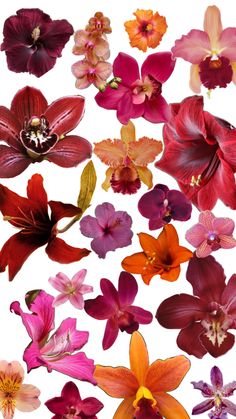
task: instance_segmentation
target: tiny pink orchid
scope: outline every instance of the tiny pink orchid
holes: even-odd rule
[[[73,54],[78,55],[85,55],[85,58],[92,63],[96,64],[99,60],[107,60],[110,55],[109,45],[106,39],[102,36],[88,32],[84,30],[77,30],[74,37],[75,43],[73,50]]]
[[[50,277],[48,281],[54,288],[61,293],[54,299],[53,304],[53,308],[68,301],[76,308],[80,310],[84,309],[84,303],[83,294],[89,293],[93,291],[93,287],[89,285],[83,284],[83,282],[87,273],[87,269],[82,269],[73,276],[71,280],[67,277],[64,273],[60,272],[54,277]]]
[[[75,86],[79,89],[84,89],[88,87],[92,84],[96,87],[102,89],[112,72],[112,65],[105,61],[98,61],[97,63],[93,63],[85,59],[73,63],[72,68],[72,73],[76,78],[76,82]]]
[[[234,222],[231,218],[215,217],[211,211],[202,211],[199,216],[199,223],[195,225],[187,231],[186,236],[186,240],[197,249],[196,252],[196,256],[200,258],[207,257],[213,251],[215,251],[221,248],[226,249],[232,248],[236,246],[236,241],[232,236],[235,226]]]

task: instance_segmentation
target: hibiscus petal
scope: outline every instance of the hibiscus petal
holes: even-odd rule
[[[120,166],[124,164],[124,160],[126,156],[126,148],[122,141],[120,140],[112,140],[108,139],[102,141],[98,143],[95,143],[94,152],[99,159],[104,163],[107,165],[115,168]]]
[[[80,222],[80,229],[82,234],[87,237],[91,237],[94,238],[103,236],[103,230],[96,218],[89,215],[84,217],[83,217],[81,221]]]
[[[210,41],[212,51],[218,48],[218,41],[222,32],[221,14],[219,9],[215,6],[208,6],[205,13],[204,20],[204,31],[208,34]]]
[[[157,155],[161,153],[162,149],[162,142],[146,137],[142,137],[137,141],[129,143],[128,152],[128,156],[131,158],[135,165],[141,166],[145,166],[154,161]]]
[[[15,396],[16,406],[17,409],[22,412],[31,412],[38,408],[39,407],[41,403],[39,399],[38,398],[40,394],[40,390],[36,387],[32,385],[28,384],[22,384],[20,388],[17,392]]]
[[[136,378],[137,378],[139,385],[143,385],[145,380],[146,374],[148,370],[149,364],[149,359],[148,352],[145,340],[139,332],[134,332],[131,337],[130,344],[130,348],[129,352],[130,358],[130,362],[131,370]]]
[[[115,367],[117,368],[109,367],[105,367],[100,365],[96,365],[94,376],[95,380],[97,381],[97,385],[111,397],[120,398],[127,398],[135,395],[138,389],[139,385],[137,380],[133,373],[127,368],[123,367]]]
[[[115,216],[115,209],[113,205],[107,202],[104,203],[99,205],[98,205],[95,210],[95,215],[98,221],[99,225],[103,228],[105,228],[112,218],[113,217]]]
[[[168,394],[160,392],[161,393],[154,394],[154,396],[157,402],[157,405],[159,409],[161,415],[165,417],[165,419],[188,419],[189,415],[188,414],[184,408],[175,398]]]
[[[74,31],[72,26],[67,20],[63,19],[61,20],[55,20],[51,21],[47,27],[47,31],[41,34],[40,38],[48,54],[52,57],[60,57],[63,49],[65,45]]]
[[[83,211],[81,209],[71,204],[66,204],[59,201],[49,201],[48,204],[51,209],[51,218],[55,224],[60,220],[63,218],[67,217],[71,217],[80,215]]]
[[[11,104],[11,110],[16,116],[20,123],[22,129],[24,126],[25,120],[29,121],[33,116],[39,117],[44,114],[47,107],[48,106],[47,101],[41,91],[33,87],[26,86],[18,91],[14,97]]]
[[[97,254],[99,258],[103,258],[103,260],[106,256],[107,252],[112,251],[114,251],[119,247],[116,240],[110,235],[103,235],[105,236],[98,237],[92,240],[91,245],[92,250]]]
[[[133,83],[137,80],[140,79],[139,69],[137,61],[134,58],[127,54],[123,53],[119,53],[115,60],[114,59],[113,68],[113,72],[114,76],[119,77],[122,79],[122,85],[129,87]],[[129,69],[129,71],[126,70]]]
[[[222,31],[222,32],[218,41],[218,48],[223,50],[223,56],[227,58],[231,61],[236,61],[236,54],[235,50],[236,46],[236,28],[227,28]]]
[[[181,350],[185,351],[186,352],[190,355],[194,355],[196,357],[200,359],[207,353],[207,349],[203,346],[200,340],[200,336],[204,331],[204,330],[203,326],[199,323],[192,323],[187,327],[181,330],[177,338],[177,344]]]
[[[81,137],[73,135],[67,135],[65,138],[57,142],[55,146],[46,154],[46,159],[55,164],[61,167],[74,167],[85,160],[91,157],[92,147],[90,143],[85,139]]]
[[[102,343],[103,350],[106,350],[110,348],[114,343],[117,338],[119,331],[117,320],[113,318],[111,318],[107,321],[105,330]]]
[[[48,244],[45,250],[49,257],[51,259],[57,262],[65,264],[74,262],[79,260],[84,257],[89,255],[90,251],[86,249],[82,248],[83,249],[73,247],[64,242],[63,240],[57,237],[54,237]]]
[[[143,78],[146,76],[151,75],[156,80],[160,82],[161,83],[163,83],[167,81],[171,75],[174,69],[176,61],[172,59],[172,54],[169,52],[160,52],[158,53],[150,54],[146,59],[143,64],[141,69],[141,73]]]
[[[206,400],[202,402],[193,408],[192,413],[194,415],[196,415],[201,414],[214,407],[214,399],[210,399],[212,400]]]
[[[9,178],[14,177],[18,175],[24,171],[29,165],[31,163],[31,159],[22,153],[16,150],[12,147],[8,147],[4,145],[0,145],[0,178]]]
[[[175,41],[175,46],[171,50],[173,54],[174,58],[180,57],[187,61],[191,62],[193,64],[199,64],[206,56],[210,54],[211,50],[210,40],[207,33],[203,31],[192,29],[187,35],[183,35],[180,39]]]
[[[12,147],[19,151],[22,150],[21,144],[19,138],[19,134],[23,126],[20,123],[15,115],[13,111],[10,110],[3,106],[0,106],[0,136],[1,140],[6,142]]]
[[[129,397],[122,401],[122,402],[119,406],[114,415],[113,419],[125,419],[123,418],[129,419],[133,419],[134,411],[133,403],[135,399],[135,397]]]
[[[213,386],[217,389],[221,389],[223,386],[223,377],[222,373],[218,367],[216,366],[214,366],[211,370],[211,382]]]
[[[169,106],[166,101],[161,94],[160,96],[148,99],[149,100],[146,99],[144,103],[145,108],[144,112],[143,117],[150,122],[155,123],[167,122],[169,120],[171,115]]]
[[[29,57],[27,63],[27,70],[23,71],[27,71],[31,74],[33,74],[37,77],[40,77],[53,68],[56,62],[56,58],[54,57],[49,56],[47,51],[43,44],[39,45],[39,47],[35,50],[33,50],[33,52]],[[32,52],[32,48],[28,48],[31,50]]]
[[[119,279],[118,291],[120,304],[123,308],[132,304],[137,294],[138,290],[138,286],[136,281],[134,277],[130,274],[126,272],[121,272]]]
[[[34,52],[34,50],[33,49],[23,45],[18,45],[5,52],[7,53],[6,54],[7,62],[8,69],[17,73],[24,72],[28,72],[28,62],[32,56]]]

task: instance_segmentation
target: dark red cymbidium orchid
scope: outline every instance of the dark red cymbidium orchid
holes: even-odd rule
[[[163,301],[159,307],[156,315],[157,319],[161,325],[169,329],[181,329],[177,339],[178,346],[189,354],[201,358],[208,352],[215,358],[224,354],[233,347],[235,339],[234,335],[228,332],[229,329],[236,329],[236,274],[232,275],[227,284],[225,283],[225,279],[224,271],[221,265],[211,256],[203,258],[199,258],[195,256],[190,260],[187,272],[187,280],[192,285],[194,296],[186,294],[175,295]]]
[[[49,258],[60,263],[70,263],[79,260],[90,253],[88,249],[82,249],[73,247],[67,244],[61,239],[57,237],[57,225],[58,221],[65,217],[72,217],[81,214],[81,209],[73,205],[55,201],[48,201],[47,195],[43,185],[43,180],[42,176],[38,174],[34,174],[28,183],[27,192],[28,198],[24,198],[13,192],[3,185],[0,185],[0,208],[5,220],[10,222],[15,227],[21,230],[9,238],[2,248],[0,254],[0,272],[4,272],[7,266],[9,271],[9,280],[13,279],[31,253],[41,246],[46,245],[46,252]],[[49,207],[52,213],[49,216]]]
[[[53,20],[41,10],[37,8],[21,9],[16,12],[16,15],[11,16],[5,21],[3,31],[4,39],[0,49],[6,53],[8,67],[11,71],[18,72],[28,72],[38,77],[40,77],[54,67],[57,59],[61,54],[64,47],[73,33],[73,28],[67,20]]]
[[[91,156],[91,144],[85,139],[76,135],[67,135],[67,133],[73,130],[78,124],[83,116],[84,110],[84,98],[80,96],[71,96],[65,97],[55,100],[52,104],[48,105],[47,100],[40,91],[32,87],[27,86],[16,93],[12,101],[10,109],[0,105],[0,140],[6,142],[8,145],[0,145],[0,177],[4,178],[8,178],[16,176],[25,170],[30,163],[40,162],[43,160],[47,160],[56,164],[62,167],[73,167]]]
[[[165,146],[163,156],[155,165],[172,176],[176,179],[181,189],[190,200],[201,210],[210,210],[215,206],[217,199],[221,199],[225,204],[236,210],[236,186],[234,176],[236,169],[236,130],[229,123],[218,118],[203,110],[203,98],[200,96],[193,96],[185,99],[180,103],[171,105],[171,110],[172,116],[169,122],[165,124],[163,133]]]
[[[101,290],[103,294],[93,299],[85,301],[85,311],[91,316],[99,320],[107,320],[107,322],[102,344],[104,350],[108,349],[112,346],[116,339],[120,330],[131,334],[139,328],[139,324],[147,324],[151,323],[153,317],[151,313],[139,307],[132,305],[138,291],[138,286],[134,277],[130,274],[125,272],[121,272],[119,279],[118,292],[112,283],[112,282],[105,278],[101,279],[100,284]]]

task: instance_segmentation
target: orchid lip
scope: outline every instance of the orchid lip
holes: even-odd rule
[[[35,153],[36,156],[48,153],[55,145],[58,141],[58,135],[54,133],[50,134],[49,124],[45,117],[41,116],[40,118],[36,117],[32,117],[29,121],[24,123],[24,129],[20,133],[20,138],[23,145],[30,152],[30,156],[33,157]]]

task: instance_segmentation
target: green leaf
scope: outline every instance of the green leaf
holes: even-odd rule
[[[90,205],[91,200],[95,189],[96,187],[97,178],[95,169],[92,160],[90,160],[85,167],[81,175],[80,186],[80,191],[79,196],[77,201],[77,205],[80,209],[81,207],[82,213],[78,216],[78,220]]]

